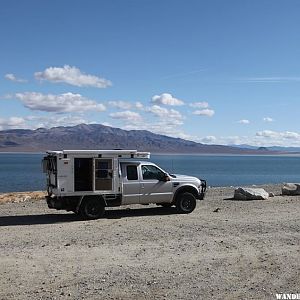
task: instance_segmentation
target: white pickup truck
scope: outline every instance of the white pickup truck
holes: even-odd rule
[[[111,207],[132,204],[148,204],[153,203],[166,207],[170,207],[174,205],[179,213],[190,213],[196,208],[196,199],[204,199],[206,188],[206,181],[195,177],[169,174],[155,164],[148,161],[151,153],[134,150],[65,150],[61,151],[48,151],[43,160],[43,170],[47,175],[47,193],[46,200],[49,208],[60,209],[72,211],[86,219],[97,219],[103,215],[106,207]]]

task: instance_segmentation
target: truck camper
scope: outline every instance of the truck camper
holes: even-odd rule
[[[150,157],[150,152],[140,152],[136,150],[63,150],[61,151],[48,151],[43,160],[43,170],[47,178],[47,193],[46,200],[49,208],[72,211],[86,219],[97,219],[104,215],[105,207],[112,207],[131,204],[148,204],[152,203],[166,207],[176,206],[178,213],[190,213],[196,208],[196,199],[204,199],[206,188],[206,181],[195,177],[174,174],[170,174],[158,166],[148,161]]]

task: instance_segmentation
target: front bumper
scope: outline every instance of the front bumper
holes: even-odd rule
[[[207,187],[207,183],[206,180],[200,179],[201,181],[201,185],[199,189],[199,199],[202,200],[204,199]]]

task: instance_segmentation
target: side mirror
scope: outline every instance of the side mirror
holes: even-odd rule
[[[163,174],[160,178],[159,181],[161,181],[165,182],[170,181],[170,178],[168,174],[167,173]]]

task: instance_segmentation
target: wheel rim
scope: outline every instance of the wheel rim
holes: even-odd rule
[[[188,211],[191,209],[192,204],[191,199],[189,199],[186,197],[185,196],[182,200],[182,201],[181,205],[183,210]]]

